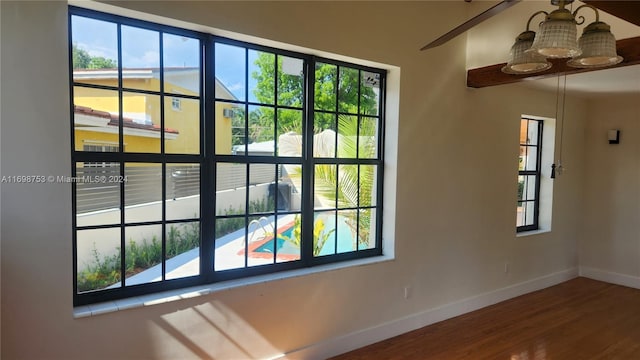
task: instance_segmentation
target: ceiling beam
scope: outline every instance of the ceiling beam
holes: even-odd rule
[[[632,38],[617,40],[617,53],[625,59],[622,62],[616,65],[603,68],[593,68],[587,69],[573,68],[566,65],[567,59],[548,59],[554,64],[551,68],[542,72],[528,75],[514,75],[502,73],[501,69],[506,63],[497,64],[468,70],[467,75],[467,87],[479,88],[506,84],[518,82],[525,80],[540,79],[560,75],[586,72],[640,64],[640,37]]]
[[[585,3],[593,6],[603,11],[634,24],[640,26],[640,1],[632,1],[628,0],[624,1],[606,0],[581,0]]]

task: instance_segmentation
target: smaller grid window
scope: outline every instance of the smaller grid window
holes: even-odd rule
[[[176,97],[173,97],[171,101],[171,105],[173,110],[178,111],[182,110],[181,101],[181,99]]]
[[[537,230],[539,226],[538,221],[540,199],[541,159],[542,151],[542,137],[543,121],[533,119],[521,118],[520,139],[518,182],[517,217],[517,231]]]

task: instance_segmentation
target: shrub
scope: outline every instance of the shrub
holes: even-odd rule
[[[77,287],[79,292],[94,290],[104,288],[121,281],[120,272],[121,261],[120,256],[120,247],[117,248],[117,253],[113,255],[101,255],[94,245],[92,252],[92,261],[86,268],[77,274]],[[150,242],[145,238],[139,243],[131,238],[125,249],[125,272],[127,277],[145,270],[162,262],[162,244],[155,235]],[[180,224],[170,225],[166,240],[166,260],[175,256],[198,247],[200,242],[200,228],[198,223]]]

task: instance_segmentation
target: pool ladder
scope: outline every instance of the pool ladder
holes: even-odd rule
[[[250,222],[247,228],[247,231],[250,231],[251,225],[255,224],[260,227],[256,227],[251,234],[249,238],[249,242],[252,242],[256,232],[258,229],[261,228],[263,232],[263,238],[268,233],[263,222],[266,222],[267,226],[271,226],[271,234],[275,233],[273,225],[270,223],[267,217],[260,217],[259,219],[255,219]]]

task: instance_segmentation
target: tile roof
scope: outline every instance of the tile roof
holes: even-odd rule
[[[106,125],[117,127],[119,122],[119,116],[116,114],[112,114],[108,112],[94,109],[89,107],[74,105],[74,114],[82,114],[84,115],[109,119],[109,123]],[[160,132],[160,126],[153,124],[143,124],[136,122],[131,118],[123,117],[123,127]],[[164,128],[165,133],[178,134],[179,132],[178,130],[169,128]]]

